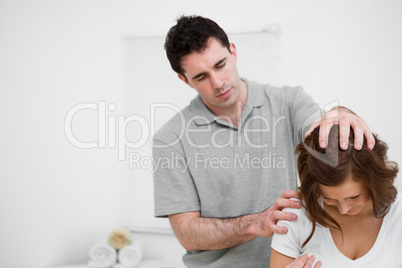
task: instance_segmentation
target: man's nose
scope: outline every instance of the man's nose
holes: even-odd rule
[[[213,72],[213,74],[212,72],[210,76],[211,86],[215,89],[221,89],[224,83],[220,76],[217,73]]]

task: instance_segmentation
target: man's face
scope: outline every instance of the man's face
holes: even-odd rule
[[[182,66],[185,71],[184,74],[186,76],[179,75],[180,79],[196,90],[198,92],[206,106],[213,112],[223,108],[232,107],[237,104],[237,101],[239,97],[240,83],[240,78],[236,66],[237,56],[235,46],[231,44],[230,51],[219,43],[215,38],[210,38],[208,47],[203,52],[194,52],[184,57],[182,61]]]

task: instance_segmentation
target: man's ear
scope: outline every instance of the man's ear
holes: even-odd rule
[[[236,63],[237,61],[237,53],[236,48],[234,43],[230,43],[230,52],[234,58],[235,60]]]
[[[193,88],[193,86],[192,86],[184,75],[178,74],[178,77],[184,82],[188,85]]]

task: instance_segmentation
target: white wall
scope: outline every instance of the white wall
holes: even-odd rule
[[[83,102],[97,103],[102,100],[117,105],[116,114],[122,102],[121,95],[122,76],[120,34],[128,32],[138,35],[164,35],[179,14],[199,14],[213,18],[227,31],[254,31],[273,23],[278,23],[282,31],[283,84],[302,85],[322,106],[338,99],[341,105],[349,106],[368,121],[369,126],[390,144],[390,158],[402,163],[401,140],[398,135],[402,110],[398,97],[401,83],[402,41],[402,2],[395,0],[337,0],[321,1],[305,0],[197,1],[161,0],[139,1],[39,0],[35,1],[3,0],[0,4],[0,121],[2,128],[0,135],[1,156],[0,181],[0,268],[36,268],[66,263],[82,263],[87,261],[87,251],[94,242],[120,224],[124,214],[131,212],[120,210],[124,183],[121,174],[127,170],[127,163],[118,161],[116,148],[79,149],[69,143],[64,134],[64,120],[69,108]],[[78,138],[89,141],[97,139],[97,112],[88,110],[75,119],[73,127]],[[150,248],[160,240],[175,245],[163,253],[161,246],[148,257],[170,257],[177,262],[182,252],[172,238],[150,236],[143,241]]]

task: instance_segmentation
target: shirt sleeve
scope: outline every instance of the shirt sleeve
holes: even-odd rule
[[[189,168],[188,163],[180,143],[172,145],[160,140],[155,139],[153,149],[154,168],[153,169],[154,191],[155,213],[155,217],[167,217],[168,215],[185,212],[200,210],[200,203],[194,182],[188,168]]]
[[[293,127],[294,139],[295,144],[297,144],[303,140],[305,134],[310,127],[312,123],[322,115],[323,111],[318,104],[314,101],[312,97],[305,92],[302,87],[285,87],[290,117],[291,117]]]
[[[278,226],[288,227],[288,233],[284,234],[280,234],[276,233],[273,236],[271,247],[280,253],[290,257],[295,258],[301,255],[301,236],[304,224],[303,216],[303,209],[294,209],[286,208],[282,210],[285,212],[290,212],[296,214],[299,218],[295,221],[290,221],[282,220],[278,221]]]

